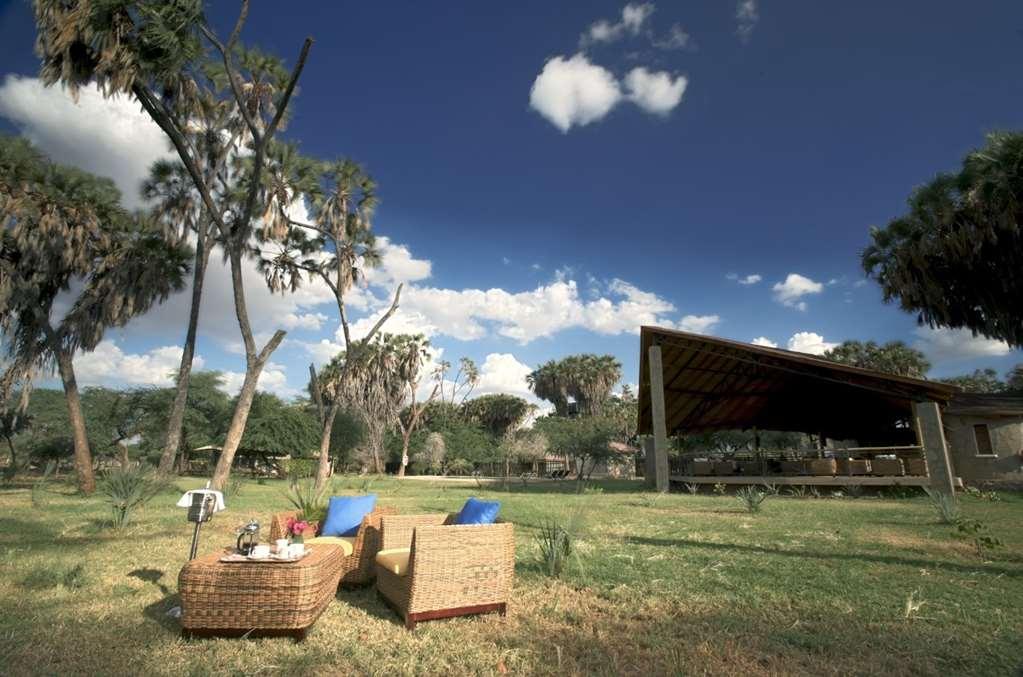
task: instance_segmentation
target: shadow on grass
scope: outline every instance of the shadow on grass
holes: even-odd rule
[[[647,545],[669,547],[701,548],[710,550],[768,555],[807,559],[868,562],[918,568],[929,568],[953,570],[962,573],[985,573],[1023,579],[1023,570],[1014,569],[980,563],[972,566],[945,561],[904,558],[884,555],[829,553],[784,550],[759,546],[705,542],[687,539],[669,539],[646,537],[628,537],[625,542],[636,545]]]
[[[346,588],[339,590],[335,597],[337,601],[358,609],[375,618],[401,625],[403,620],[395,611],[390,608],[376,590],[375,585],[371,584],[354,588]]]

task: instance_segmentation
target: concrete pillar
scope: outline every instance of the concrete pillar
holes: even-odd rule
[[[923,447],[928,469],[931,489],[945,493],[955,494],[954,473],[950,460],[939,405],[934,402],[917,402],[912,404],[918,443]]]
[[[654,489],[656,486],[656,476],[655,457],[654,438],[651,436],[646,436],[643,441],[645,458],[644,467],[645,471],[644,476],[644,486],[649,489]]]
[[[662,360],[660,345],[653,345],[649,348],[648,357],[650,384],[650,393],[654,447],[655,471],[655,484],[658,491],[664,493],[669,491],[669,468],[667,452],[667,440],[664,395]]]

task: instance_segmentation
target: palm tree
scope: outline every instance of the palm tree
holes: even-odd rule
[[[863,251],[861,263],[865,272],[879,283],[886,301],[897,300],[903,310],[917,314],[920,323],[953,328],[965,328],[988,337],[1004,340],[1014,347],[1023,346],[1023,313],[1019,313],[1019,300],[1023,294],[1023,239],[1023,133],[990,133],[984,148],[970,152],[957,172],[941,174],[909,195],[907,214],[871,231],[871,244]]]
[[[50,162],[23,140],[0,136],[0,207],[3,244],[0,259],[0,299],[4,299],[0,325],[8,356],[7,368],[0,380],[0,401],[7,401],[15,386],[27,387],[37,372],[57,370],[63,383],[74,441],[74,452],[80,492],[87,494],[95,490],[91,454],[73,364],[74,353],[95,349],[109,326],[121,326],[182,287],[190,253],[185,247],[169,245],[153,223],[140,214],[131,215],[120,206],[120,193],[111,181]],[[80,290],[64,317],[57,317],[57,297],[73,287]]]
[[[266,205],[260,203],[268,149],[277,131],[285,124],[287,111],[313,42],[307,38],[289,74],[278,59],[240,46],[239,40],[250,6],[244,1],[228,41],[222,42],[208,23],[199,3],[146,1],[112,6],[102,3],[67,3],[57,0],[36,1],[37,49],[42,61],[41,76],[46,84],[62,83],[75,96],[82,85],[94,82],[105,95],[131,94],[167,136],[195,186],[207,215],[216,227],[230,267],[234,305],[246,358],[245,375],[211,484],[220,489],[228,478],[248,417],[260,375],[286,333],[280,329],[260,348],[256,344],[244,292],[243,259],[250,254],[254,228]],[[230,106],[232,119],[240,121],[215,133],[232,134],[235,127],[244,130],[239,142],[243,149],[232,160],[226,182],[204,176],[201,149],[188,142],[199,100],[208,95]],[[210,64],[205,54],[215,55],[220,64]]]
[[[185,166],[179,161],[158,160],[153,166],[142,188],[142,196],[153,204],[152,210],[155,217],[167,227],[167,236],[173,240],[186,241],[194,235],[195,249],[189,319],[176,381],[176,390],[169,417],[165,441],[158,467],[161,473],[171,473],[180,446],[196,344],[199,316],[205,277],[211,253],[216,243],[217,231]],[[227,185],[229,162],[238,152],[244,129],[230,105],[207,94],[194,98],[195,108],[192,122],[187,131],[205,180],[211,184]]]
[[[550,361],[542,365],[527,376],[527,382],[536,396],[552,403],[558,416],[569,416],[569,397],[576,402],[580,414],[598,417],[602,413],[614,386],[621,378],[621,364],[611,355],[582,354],[567,357],[559,361]]]
[[[271,253],[264,252],[261,261],[268,285],[274,290],[295,289],[302,275],[323,281],[334,295],[337,304],[344,342],[344,353],[353,357],[338,363],[340,370],[330,375],[330,379],[345,379],[348,368],[362,364],[357,355],[358,351],[369,346],[385,322],[397,309],[402,287],[399,283],[390,307],[365,336],[358,341],[352,339],[345,300],[352,287],[364,279],[364,268],[378,266],[380,257],[372,231],[372,217],[378,202],[375,182],[360,166],[347,159],[326,165],[301,156],[291,144],[275,144],[271,150],[271,168],[266,187],[268,211],[265,215],[263,236]],[[334,422],[342,402],[335,398],[325,407],[314,369],[311,365],[311,389],[321,422],[321,440],[316,486],[323,486],[329,473],[330,443]],[[295,200],[311,201],[312,217],[311,222],[301,222],[291,217],[291,208]]]

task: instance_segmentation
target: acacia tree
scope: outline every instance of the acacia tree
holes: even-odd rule
[[[968,154],[957,172],[941,174],[909,195],[908,212],[882,228],[872,228],[870,245],[864,250],[861,261],[864,271],[880,284],[886,302],[897,300],[903,310],[917,314],[919,323],[937,327],[966,328],[977,334],[1003,340],[1015,347],[1023,347],[1023,314],[1020,310],[1020,300],[1023,296],[1023,177],[1023,133],[994,133],[987,136],[985,147]]]
[[[200,0],[140,0],[111,3],[67,2],[63,0],[36,0],[37,50],[42,60],[41,77],[47,84],[62,83],[75,95],[80,87],[94,81],[105,95],[131,94],[168,137],[200,197],[206,215],[216,226],[231,272],[234,306],[245,352],[245,376],[212,480],[213,488],[222,487],[230,472],[262,370],[286,334],[278,329],[262,347],[257,346],[248,313],[243,283],[243,259],[249,254],[255,225],[266,209],[264,173],[269,145],[282,125],[313,42],[307,38],[290,73],[273,57],[240,48],[239,39],[249,12],[249,0],[243,0],[234,28],[225,43],[208,24]],[[203,95],[227,101],[243,123],[242,149],[227,186],[205,176],[199,150],[188,134]],[[216,54],[223,68],[218,76],[206,69],[205,52]]]
[[[3,228],[0,252],[0,323],[9,362],[0,382],[0,400],[6,401],[17,383],[26,391],[36,373],[57,370],[63,383],[74,442],[74,456],[80,492],[88,494],[95,490],[91,453],[73,363],[75,352],[94,350],[109,326],[121,326],[182,287],[190,252],[182,246],[169,244],[154,225],[138,215],[131,215],[120,206],[120,193],[110,180],[49,162],[22,139],[0,138],[0,224]]]
[[[863,342],[849,340],[825,352],[822,357],[832,361],[891,374],[915,378],[924,378],[931,365],[922,352],[908,346],[900,341],[893,341],[880,345],[872,341]]]

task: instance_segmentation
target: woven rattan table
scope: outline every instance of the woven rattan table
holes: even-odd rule
[[[344,551],[336,545],[309,545],[309,555],[296,562],[219,562],[225,551],[220,551],[189,561],[180,571],[178,583],[182,606],[181,623],[183,636],[245,636],[291,635],[300,641],[334,597],[343,571]]]

